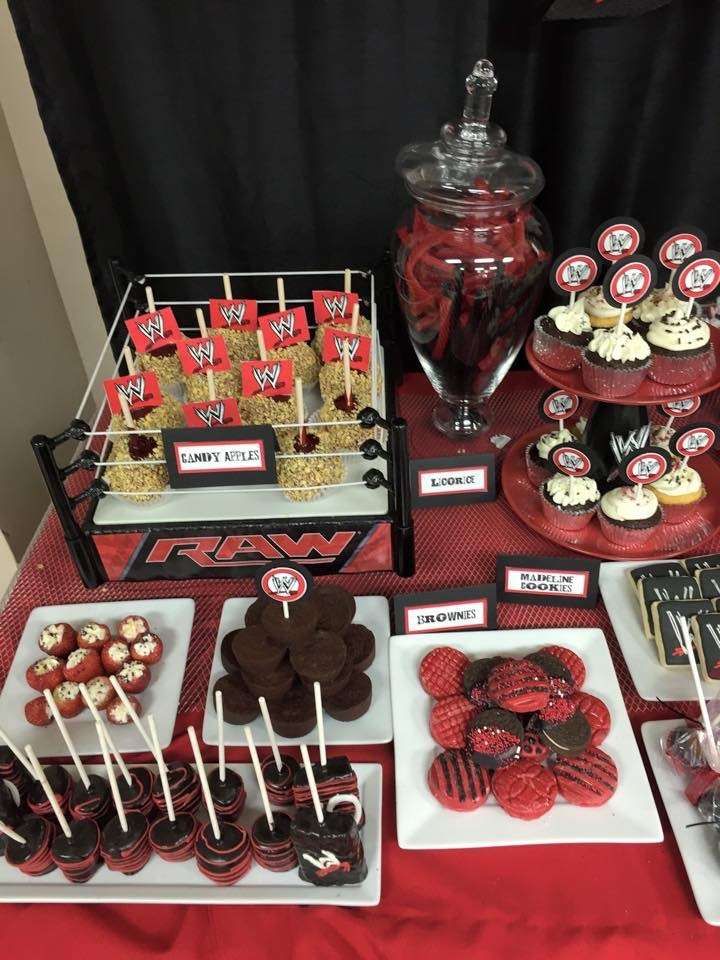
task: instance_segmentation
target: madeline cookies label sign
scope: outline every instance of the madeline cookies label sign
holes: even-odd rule
[[[497,558],[497,578],[498,598],[507,602],[537,604],[557,606],[595,607],[597,601],[599,562],[583,558],[555,558],[551,557],[503,555]]]

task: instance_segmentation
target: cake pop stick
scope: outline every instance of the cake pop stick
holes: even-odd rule
[[[244,732],[247,742],[260,793],[265,814],[268,825],[271,831],[274,831],[275,824],[267,793],[265,782],[262,773],[259,759],[251,730],[249,726],[244,726]]]
[[[318,740],[321,766],[325,767],[327,763],[327,758],[324,727],[324,718],[320,683],[314,680],[313,686],[318,736]]]
[[[198,775],[200,779],[204,799],[208,815],[215,840],[219,840],[221,835],[218,819],[212,799],[207,778],[194,727],[190,726],[187,731],[193,752]]]
[[[51,712],[69,752],[84,787],[88,789],[90,785],[90,780],[73,742],[63,718],[59,712],[50,690],[44,689],[43,693]]]
[[[282,770],[283,766],[280,753],[275,735],[274,730],[267,705],[266,698],[262,696],[258,699],[261,712],[265,725],[272,752],[278,773]]]
[[[209,367],[206,371],[206,375],[208,387],[208,395],[211,402],[217,399],[215,387],[214,372]],[[207,338],[208,334],[207,327],[204,318],[202,309],[199,306],[196,310],[196,317],[201,337]]]
[[[153,715],[149,714],[147,719],[153,746],[152,751],[156,761],[163,791],[168,819],[173,823],[176,819],[172,797],[168,781],[167,770],[159,743],[157,732]]]
[[[306,772],[316,817],[319,823],[324,823],[324,814],[320,801],[309,755],[307,745],[303,742],[300,747],[304,767]]]
[[[714,731],[710,719],[705,698],[698,671],[694,646],[687,618],[678,615],[676,622],[679,629],[681,640],[681,645],[688,657],[692,677],[695,688],[707,743],[706,757],[711,768],[720,773],[720,756]]]
[[[114,675],[110,675],[109,680],[116,694],[123,704],[135,726],[149,750],[153,752],[153,743],[147,732],[144,728],[136,711],[123,688],[122,688]]]
[[[54,791],[50,785],[44,772],[33,750],[32,746],[26,745],[25,749],[33,769],[35,777],[40,783],[53,810],[61,829],[67,838],[71,838],[71,831],[67,820],[58,802]]]
[[[20,749],[4,730],[0,729],[0,738],[10,750],[32,778],[35,779],[35,774],[31,765]]]
[[[107,736],[102,723],[96,721],[96,731],[100,745],[107,776],[120,825],[125,834],[128,830],[127,819],[120,795],[114,769],[109,754]]]
[[[26,839],[17,833],[10,827],[4,823],[5,822],[0,821],[0,832],[19,843],[24,844],[27,842]]]
[[[156,311],[156,306],[152,289],[151,285],[145,285],[145,292],[147,301],[148,311],[152,313]]]
[[[225,274],[222,277],[225,299],[229,300],[233,298],[231,283],[229,275]]]
[[[215,691],[215,706],[217,722],[218,756],[219,777],[221,782],[225,783],[226,775],[225,753],[224,732],[224,719],[222,691],[219,689]]]
[[[96,724],[102,727],[106,741],[115,758],[115,760],[128,786],[132,784],[132,779],[127,767],[120,753],[117,749],[105,725],[103,720],[94,704],[84,683],[80,683],[79,687],[81,695],[93,718]]]
[[[352,396],[351,371],[350,364],[349,341],[345,338],[343,341],[343,356],[342,360],[343,364],[343,374],[345,395],[349,406]]]
[[[282,277],[278,277],[277,280],[278,306],[279,311],[282,312],[286,310],[286,303],[284,281]]]

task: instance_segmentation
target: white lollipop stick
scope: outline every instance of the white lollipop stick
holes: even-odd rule
[[[286,309],[285,289],[284,285],[284,281],[282,277],[277,277],[278,307],[279,311],[285,311]]]
[[[106,741],[125,780],[128,786],[132,784],[132,779],[127,767],[120,753],[117,749],[110,735],[105,726],[104,722],[90,696],[85,683],[80,683],[79,687],[81,695],[93,718],[96,724],[102,727]]]
[[[325,822],[322,806],[320,801],[309,755],[307,745],[303,742],[300,746],[300,748],[304,766],[307,776],[317,820],[321,823]]]
[[[89,789],[90,781],[88,775],[74,745],[64,720],[60,714],[50,690],[44,689],[43,693],[55,721],[58,727],[82,782],[85,788]]]
[[[96,722],[96,731],[99,740],[107,777],[110,787],[118,818],[123,832],[127,832],[128,828],[126,815],[120,795],[115,774],[108,750],[108,742],[106,738],[106,731],[101,723]]]
[[[324,727],[324,720],[321,689],[319,681],[314,681],[313,686],[315,705],[316,718],[318,731],[318,738],[321,766],[325,767],[327,762],[327,758]]]
[[[154,749],[152,740],[144,728],[136,711],[126,693],[123,689],[114,675],[110,675],[109,680],[116,694],[123,704],[135,726],[149,750],[152,753]]]
[[[274,820],[268,797],[264,778],[262,775],[260,763],[253,737],[252,732],[249,726],[244,726],[244,731],[250,752],[253,765],[268,825],[271,831],[274,830]]]
[[[28,757],[34,770],[36,778],[40,783],[52,808],[65,837],[71,838],[71,831],[68,822],[57,800],[57,798],[31,746],[27,744],[25,748]]]
[[[231,284],[230,278],[227,274],[223,274],[222,279],[225,299],[233,299],[232,289]]]
[[[265,697],[260,696],[258,700],[270,744],[278,773],[282,770],[283,766],[280,753],[275,735]]]
[[[12,739],[0,727],[0,738],[7,746],[32,778],[36,780],[34,769],[20,749]]]
[[[221,782],[225,783],[226,773],[225,754],[224,731],[224,716],[222,691],[218,688],[215,692],[215,705],[217,721],[218,756],[219,776]]]
[[[147,302],[149,312],[156,312],[156,306],[153,292],[151,286],[147,285],[145,287],[145,291]]]
[[[14,830],[4,823],[0,821],[0,833],[1,833],[9,837],[19,843],[24,844],[27,842],[26,839],[14,831]]]
[[[347,293],[351,292],[351,272],[350,268],[345,268],[344,273],[344,292]]]
[[[132,352],[127,344],[123,349],[123,356],[125,360],[129,375],[135,375],[136,369],[134,359]]]
[[[202,788],[205,803],[211,825],[215,839],[219,840],[221,835],[217,816],[210,792],[209,786],[194,727],[190,726],[187,731],[193,752],[196,766]]]
[[[713,728],[710,720],[697,666],[694,647],[687,619],[681,615],[675,618],[680,630],[681,643],[688,657],[692,676],[695,687],[708,748],[706,754],[709,764],[713,770],[720,771],[720,758]]]
[[[147,719],[153,744],[153,754],[157,764],[167,811],[168,818],[171,822],[175,822],[175,815],[171,792],[169,786],[167,775],[167,770],[164,761],[162,751],[160,747],[153,715],[149,714]]]

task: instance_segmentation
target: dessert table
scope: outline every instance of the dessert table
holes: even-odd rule
[[[328,957],[422,957],[439,948],[454,958],[485,955],[532,956],[541,951],[557,958],[591,955],[597,958],[671,958],[690,945],[697,952],[717,946],[719,934],[701,920],[662,806],[653,783],[666,836],[663,844],[543,846],[453,851],[405,851],[397,847],[395,825],[392,745],[349,748],[350,760],[380,762],[384,769],[382,900],[378,908],[353,910],[328,907],[196,907],[157,905],[0,905],[7,954],[49,956],[101,954],[105,960],[171,955],[178,960],[199,956],[211,960],[229,960],[245,949],[253,957],[323,958]],[[251,581],[206,580],[108,584],[93,592],[84,589],[66,552],[57,520],[47,516],[23,563],[0,620],[0,681],[4,681],[27,615],[37,604],[193,596],[196,613],[173,743],[165,755],[172,759],[191,758],[185,728],[190,723],[202,726],[202,712],[221,607],[228,597],[251,594]],[[417,574],[407,581],[388,571],[331,578],[357,594],[392,594],[494,581],[497,553],[558,555],[564,552],[524,526],[502,499],[488,503],[415,512]],[[635,732],[644,720],[673,716],[667,708],[642,701],[634,689],[602,603],[592,610],[498,604],[498,627],[600,627],[605,633]],[[537,422],[537,401],[545,386],[533,372],[512,372],[489,404],[494,424],[489,434],[516,438]],[[399,391],[399,411],[410,422],[412,457],[456,452],[428,424],[434,396],[424,378],[410,374]],[[228,749],[229,760],[247,760],[247,750]],[[704,552],[720,549],[720,534],[702,546]],[[717,398],[712,397],[707,412],[717,420]]]

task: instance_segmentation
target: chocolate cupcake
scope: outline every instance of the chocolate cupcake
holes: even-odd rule
[[[575,531],[587,526],[595,514],[597,504],[600,498],[600,493],[595,480],[589,477],[569,477],[563,474],[558,473],[542,482],[540,489],[543,514],[548,521],[562,530]]]
[[[634,393],[645,379],[652,366],[652,357],[649,345],[641,336],[624,327],[620,330],[614,329],[610,330],[602,329],[596,330],[590,342],[582,353],[582,374],[584,385],[595,394],[610,400]]]
[[[662,512],[655,494],[644,485],[638,495],[637,487],[616,487],[603,495],[600,501],[598,513],[601,529],[608,540],[620,546],[630,547],[646,542],[662,521]]]
[[[557,445],[567,443],[573,443],[575,439],[569,429],[562,429],[542,434],[537,440],[527,446],[525,454],[528,477],[533,487],[537,488],[543,480],[547,478],[553,471],[549,457],[551,450]]]
[[[592,336],[592,327],[585,311],[585,302],[579,298],[572,306],[563,305],[552,308],[549,313],[536,319],[534,328],[533,351],[540,361],[553,369],[562,370],[570,370],[580,365],[582,349],[589,343]]]

